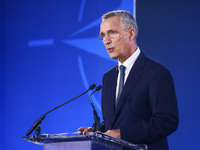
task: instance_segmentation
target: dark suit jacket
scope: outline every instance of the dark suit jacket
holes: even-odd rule
[[[117,66],[116,66],[104,74],[103,80],[102,99],[102,110],[104,122],[105,131],[112,129],[120,129],[122,139],[135,144],[147,144],[149,149],[150,150],[167,150],[168,148],[167,136],[172,133],[176,130],[179,122],[178,115],[177,101],[175,93],[174,85],[172,77],[169,71],[164,67],[160,64],[148,58],[141,52],[138,58],[132,68],[127,79],[120,97],[116,111],[115,109],[115,97],[116,87],[118,72]]]

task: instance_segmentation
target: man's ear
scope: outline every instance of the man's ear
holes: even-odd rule
[[[134,40],[135,36],[136,36],[135,29],[131,28],[130,30],[129,28],[129,34],[130,34],[129,38],[130,40]]]

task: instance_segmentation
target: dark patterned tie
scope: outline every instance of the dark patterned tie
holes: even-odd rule
[[[117,106],[119,99],[120,96],[123,88],[124,83],[125,69],[126,67],[122,65],[120,65],[120,79],[119,84],[118,93],[115,105],[116,109],[117,107]]]

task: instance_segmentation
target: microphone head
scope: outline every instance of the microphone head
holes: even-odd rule
[[[91,90],[95,88],[96,86],[97,85],[93,84],[91,86],[90,84],[89,90]]]
[[[96,87],[96,91],[98,91],[103,87],[100,85]]]

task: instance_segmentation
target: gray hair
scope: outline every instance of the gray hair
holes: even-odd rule
[[[104,20],[114,16],[119,16],[120,21],[120,25],[124,30],[128,30],[132,28],[134,29],[136,34],[135,39],[136,40],[138,36],[138,27],[135,19],[130,12],[123,10],[118,10],[116,11],[111,11],[107,13],[102,16],[102,21],[104,21]]]

